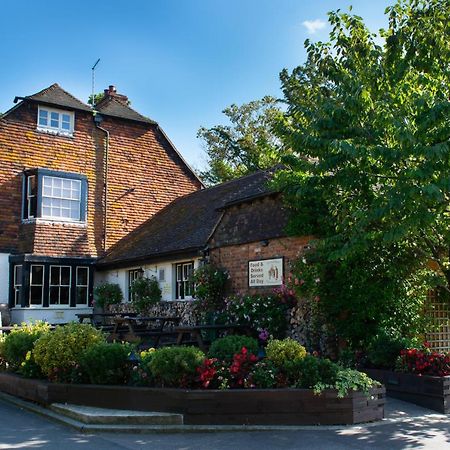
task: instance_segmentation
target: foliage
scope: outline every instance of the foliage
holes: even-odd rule
[[[205,264],[194,271],[192,279],[194,286],[195,305],[199,311],[210,312],[214,312],[222,310],[224,306],[224,301],[225,289],[228,278],[228,274],[224,269],[218,268],[211,264]]]
[[[280,162],[281,155],[288,153],[281,142],[272,131],[276,116],[280,114],[276,99],[267,96],[259,100],[238,106],[233,104],[223,111],[231,123],[230,125],[218,125],[208,129],[203,127],[198,132],[198,137],[204,141],[208,158],[209,169],[201,173],[201,177],[206,184],[214,184],[226,181],[246,175],[261,169],[267,169]]]
[[[370,343],[367,349],[367,361],[373,366],[377,368],[390,369],[394,369],[397,359],[399,356],[402,349],[409,348],[412,344],[412,340],[398,335],[390,335],[384,332],[376,336]]]
[[[143,277],[137,278],[132,282],[131,287],[132,299],[132,303],[135,309],[139,313],[143,313],[148,310],[151,306],[155,305],[162,299],[162,293],[158,281],[153,275],[151,278]]]
[[[271,361],[267,360],[262,360],[255,363],[252,368],[250,372],[251,387],[263,389],[271,389],[276,387],[277,383],[278,369]]]
[[[10,333],[5,336],[2,346],[2,356],[11,370],[20,370],[24,362],[27,361],[27,365],[32,364],[33,359],[31,353],[28,355],[33,349],[35,341],[50,330],[49,324],[41,321],[36,321],[33,323],[23,323],[19,326],[14,326]]]
[[[93,95],[89,95],[88,102],[89,105],[94,106],[98,104],[105,96],[104,92],[100,92]]]
[[[229,388],[239,388],[252,387],[250,374],[254,364],[258,361],[258,357],[251,353],[250,354],[244,346],[240,351],[234,355],[229,371],[230,376],[229,381]]]
[[[306,355],[306,349],[301,344],[291,338],[287,338],[282,340],[273,339],[269,341],[266,348],[266,352],[267,358],[271,361],[278,367],[282,367],[286,361],[291,361],[299,359],[303,359]]]
[[[82,324],[73,322],[66,325],[56,327],[56,329],[50,333],[43,334],[35,343],[33,353],[35,361],[43,372],[50,380],[55,381],[69,382],[73,380],[74,373],[78,368],[80,358],[83,352],[92,345],[104,342],[104,335],[92,326],[88,324]]]
[[[369,396],[369,390],[373,387],[381,386],[378,382],[373,380],[364,373],[351,369],[342,369],[337,372],[336,380],[334,384],[317,383],[314,387],[314,393],[319,394],[325,389],[337,389],[337,398],[342,398],[348,395],[349,391],[360,391]]]
[[[366,336],[376,335],[383,329],[411,335],[420,328],[419,313],[428,291],[436,287],[448,296],[450,280],[449,250],[450,244],[449,178],[450,156],[449,146],[450,114],[450,49],[448,42],[450,11],[447,0],[405,0],[387,8],[389,27],[380,32],[383,44],[366,28],[361,18],[340,12],[330,13],[330,43],[306,41],[307,62],[290,73],[284,70],[281,76],[287,112],[277,126],[278,133],[296,155],[286,159],[287,169],[280,174],[278,182],[292,211],[291,232],[316,236],[317,260],[314,264],[321,280],[319,288],[320,306],[329,324],[335,323],[336,333],[356,348],[367,345]]]
[[[286,359],[280,369],[285,373],[287,382],[289,386],[300,388],[313,388],[319,383],[330,385],[334,384],[337,378],[337,374],[339,370],[339,366],[328,359],[318,357],[310,355],[306,355],[304,358],[291,360]]]
[[[450,353],[441,353],[431,350],[426,343],[422,348],[410,348],[401,350],[400,355],[397,360],[396,369],[401,372],[414,373],[420,375],[445,376],[450,375]]]
[[[288,306],[278,294],[268,296],[254,295],[238,295],[227,298],[225,302],[224,316],[228,322],[234,322],[247,325],[258,331],[267,330],[269,334],[275,337],[284,337],[287,325],[287,320],[286,315]]]
[[[89,382],[93,384],[125,384],[129,376],[129,367],[128,360],[131,350],[130,346],[122,343],[112,343],[100,342],[86,348],[82,354],[79,361],[80,368],[82,373],[87,375]]]
[[[139,360],[137,364],[133,365],[131,375],[131,381],[133,385],[144,386],[149,386],[154,384],[154,379],[151,372],[150,367],[150,363],[153,355],[155,351],[155,348],[151,348],[140,352],[139,356]]]
[[[230,335],[213,341],[208,352],[209,357],[224,361],[231,361],[234,355],[240,351],[244,346],[250,354],[258,355],[258,344],[257,340],[248,336]]]
[[[104,308],[109,305],[114,304],[120,304],[123,300],[123,294],[121,289],[119,285],[115,283],[109,283],[105,282],[95,287],[94,290],[95,305]]]
[[[151,373],[155,380],[164,387],[186,387],[191,386],[194,382],[197,371],[197,367],[201,365],[205,358],[204,352],[194,347],[164,347],[155,351],[152,356],[149,365]]]

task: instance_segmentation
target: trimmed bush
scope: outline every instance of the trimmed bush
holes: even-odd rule
[[[240,352],[244,346],[250,354],[258,355],[258,343],[256,339],[246,336],[234,335],[230,335],[216,340],[211,345],[208,354],[210,358],[217,358],[218,360],[231,361],[234,355]]]
[[[290,338],[285,339],[281,340],[274,339],[269,341],[266,348],[266,352],[267,358],[273,362],[277,367],[283,367],[286,361],[292,361],[297,359],[301,359],[305,357],[307,353],[305,348],[301,344],[294,340]]]
[[[186,387],[191,386],[194,382],[196,375],[197,368],[200,367],[205,358],[205,354],[196,347],[178,347],[165,347],[157,350],[152,354],[149,366],[152,376],[164,387]]]
[[[377,368],[388,369],[394,369],[396,364],[397,359],[400,355],[401,350],[412,346],[412,340],[407,338],[396,336],[391,336],[382,332],[381,334],[377,335],[369,345],[367,352],[367,358],[370,365]]]
[[[43,372],[50,380],[68,382],[73,381],[74,371],[78,366],[82,353],[91,346],[106,341],[103,333],[92,326],[88,324],[82,324],[73,322],[64,326],[58,326],[53,332],[47,333],[42,336],[36,341],[33,352],[35,360]]]
[[[95,384],[127,384],[129,377],[129,369],[128,358],[131,351],[130,345],[118,343],[113,343],[109,344],[105,342],[101,342],[88,347],[83,353],[80,358],[80,368],[82,373],[86,375],[90,383]]]
[[[49,332],[50,328],[49,324],[41,321],[37,321],[33,323],[22,323],[21,326],[15,326],[8,335],[7,334],[2,345],[2,356],[10,369],[16,371],[21,369],[23,363],[27,360],[27,364],[32,364],[32,356],[27,358],[27,354],[33,350],[34,344],[42,335]]]
[[[290,361],[286,360],[282,369],[286,376],[288,384],[293,387],[300,388],[314,388],[319,382],[328,385],[334,385],[340,368],[339,366],[328,359],[319,358],[307,354],[304,358],[292,360]]]
[[[95,305],[99,307],[104,308],[109,305],[114,304],[120,304],[123,299],[123,294],[119,284],[113,283],[102,283],[94,288]]]
[[[131,285],[132,301],[133,306],[136,311],[141,314],[145,312],[152,306],[156,305],[161,300],[162,296],[162,292],[159,286],[158,280],[153,275],[151,278],[143,277],[137,278],[133,281]]]

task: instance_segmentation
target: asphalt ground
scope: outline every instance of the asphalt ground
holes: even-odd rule
[[[0,449],[14,449],[35,448],[64,450],[79,449],[136,449],[145,448],[159,450],[216,450],[315,449],[440,449],[450,449],[450,416],[437,414],[432,411],[395,400],[389,399],[387,409],[388,419],[382,422],[360,426],[336,427],[299,427],[287,429],[272,429],[268,431],[227,431],[219,428],[204,432],[199,430],[195,432],[158,432],[145,434],[139,433],[108,433],[102,432],[84,433],[4,400],[0,400],[0,415],[2,422],[0,433]]]

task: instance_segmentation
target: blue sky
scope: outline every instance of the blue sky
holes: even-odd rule
[[[304,39],[327,40],[326,12],[340,8],[345,11],[352,4],[354,13],[362,16],[373,32],[386,25],[384,8],[394,1],[380,0],[161,0],[96,1],[82,0],[67,2],[50,0],[34,1],[4,0],[0,17],[0,58],[2,62],[0,112],[10,109],[14,97],[32,94],[55,82],[85,102],[91,91],[91,68],[97,59],[102,58],[96,70],[96,92],[101,91],[110,84],[116,85],[119,92],[128,95],[135,109],[159,122],[186,159],[197,169],[205,166],[205,158],[201,143],[195,136],[200,125],[209,127],[226,121],[221,111],[232,103],[240,104],[266,95],[281,96],[278,73],[284,68],[292,69],[305,61]]]

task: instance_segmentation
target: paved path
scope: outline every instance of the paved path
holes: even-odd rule
[[[321,428],[292,431],[195,433],[157,434],[83,434],[25,410],[0,400],[0,415],[2,422],[0,434],[0,449],[56,449],[60,450],[87,449],[111,450],[120,449],[189,450],[230,450],[317,449],[389,449],[450,449],[450,416],[445,416],[401,402],[389,400],[389,413],[392,418],[405,418],[406,421],[359,427],[341,427],[337,429]]]

